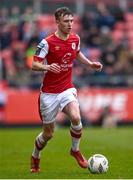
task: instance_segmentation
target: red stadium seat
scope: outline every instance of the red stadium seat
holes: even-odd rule
[[[41,30],[50,31],[54,31],[55,29],[55,24],[56,26],[55,22],[54,17],[50,15],[41,15],[43,16],[39,16],[37,21],[38,25],[38,28]]]
[[[133,21],[129,21],[131,22],[126,22],[125,25],[126,30],[132,30],[133,32]]]
[[[133,50],[133,39],[131,39],[128,41],[129,47],[130,48],[128,49]]]
[[[125,33],[123,31],[119,30],[116,30],[112,32],[112,38],[114,42],[120,42],[124,37]]]
[[[118,22],[116,23],[114,28],[116,29],[114,30],[120,30],[121,31],[125,30],[125,23],[123,22]]]
[[[127,12],[129,13],[125,13],[125,20],[129,22],[129,21],[133,21],[133,13]]]
[[[44,30],[50,32],[54,32],[56,29],[56,25],[54,17],[51,15],[41,15],[43,16],[39,16],[37,21],[38,27],[40,30]],[[79,16],[75,15],[74,18],[74,20],[73,31],[77,33],[80,31],[81,27],[80,20]]]
[[[90,48],[88,49],[89,53],[88,51],[89,57],[90,58],[93,60],[99,60],[100,59],[101,51],[97,48]]]
[[[131,31],[127,31],[126,35],[128,39],[128,40],[133,39],[133,30]]]

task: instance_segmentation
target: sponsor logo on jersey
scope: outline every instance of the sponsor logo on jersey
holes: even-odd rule
[[[62,60],[62,64],[59,66],[61,66],[61,70],[64,71],[69,71],[67,70],[73,66],[72,62],[71,64],[70,62],[72,54],[71,53],[67,53],[63,56]]]
[[[66,64],[69,63],[70,59],[71,59],[71,55],[73,54],[69,53],[66,53],[62,59],[62,62]]]

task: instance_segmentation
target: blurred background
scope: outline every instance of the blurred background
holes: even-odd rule
[[[40,125],[41,123],[38,113],[38,98],[40,85],[44,74],[38,72],[34,72],[30,69],[33,56],[35,52],[38,43],[49,34],[56,30],[56,25],[54,19],[54,13],[57,7],[68,6],[74,13],[74,20],[73,31],[77,33],[81,38],[81,50],[87,57],[93,61],[100,60],[104,67],[102,72],[96,72],[90,69],[89,70],[75,60],[73,71],[73,80],[75,85],[78,90],[78,96],[80,104],[83,125],[90,126],[98,125],[104,127],[115,127],[119,125],[133,124],[133,112],[132,108],[133,96],[133,0],[60,0],[11,0],[0,0],[0,84],[0,126],[17,125]],[[57,121],[58,125],[63,126],[69,125],[69,121],[65,115],[60,112],[57,117]]]

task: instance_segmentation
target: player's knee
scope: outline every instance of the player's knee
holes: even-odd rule
[[[80,115],[76,114],[74,114],[73,116],[72,114],[71,121],[73,125],[79,125],[81,121],[81,119]]]
[[[52,139],[53,135],[53,132],[45,132],[44,131],[43,136],[46,141],[50,141],[48,140]]]

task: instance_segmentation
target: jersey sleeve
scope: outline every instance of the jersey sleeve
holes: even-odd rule
[[[77,53],[81,52],[80,51],[80,38],[77,34],[78,40]]]
[[[48,53],[49,49],[49,47],[48,42],[44,39],[38,44],[37,49],[34,56],[34,61],[37,61],[42,62]]]

